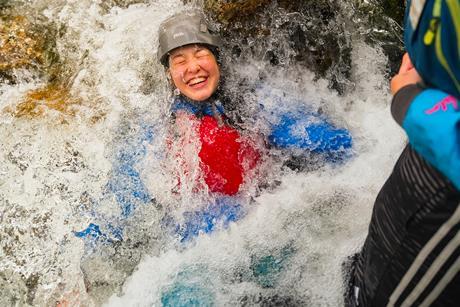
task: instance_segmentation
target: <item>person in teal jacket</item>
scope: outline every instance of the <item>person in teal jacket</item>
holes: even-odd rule
[[[361,251],[351,258],[346,269],[348,282],[345,302],[345,306],[458,306],[460,299],[460,112],[459,104],[460,94],[460,0],[409,0],[407,4],[404,35],[407,52],[403,59],[400,71],[391,81],[391,89],[394,96],[391,109],[394,118],[406,132],[409,142],[397,162],[392,173],[378,194],[374,207],[367,238]]]

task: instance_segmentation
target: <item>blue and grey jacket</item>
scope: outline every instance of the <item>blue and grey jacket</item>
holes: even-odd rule
[[[403,127],[409,138],[409,142],[416,152],[418,153],[445,176],[460,191],[460,103],[459,99],[442,91],[434,89],[424,88],[419,85],[408,85],[397,92],[392,103],[392,114],[396,121]]]
[[[428,87],[439,89],[458,98],[460,97],[460,4],[459,0],[407,0],[404,35],[405,45],[407,51],[415,67]]]
[[[405,40],[406,48],[413,63],[423,80],[426,86],[412,85],[404,87],[395,95],[392,105],[392,113],[396,120],[405,130],[409,138],[409,142],[416,151],[450,180],[456,188],[460,190],[460,107],[459,103],[460,95],[460,0],[408,0],[405,24]]]

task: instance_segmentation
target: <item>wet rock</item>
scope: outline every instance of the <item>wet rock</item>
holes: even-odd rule
[[[58,72],[57,65],[59,62],[59,57],[56,51],[56,41],[57,31],[54,24],[44,22],[42,17],[33,16],[36,19],[33,24],[29,19],[23,15],[8,14],[4,15],[0,15],[0,78],[8,82],[15,83],[17,77],[15,73],[16,69],[25,69],[34,71],[36,76],[40,77],[44,76],[50,80],[54,79]]]
[[[98,306],[103,304],[107,299],[115,293],[121,295],[122,291],[122,287],[128,277],[131,276],[138,265],[142,257],[148,253],[156,253],[162,245],[160,240],[155,235],[158,231],[158,225],[152,225],[152,218],[148,214],[144,214],[141,219],[137,219],[134,223],[141,228],[136,228],[137,234],[127,225],[122,234],[127,238],[116,238],[111,233],[109,238],[103,236],[101,230],[105,234],[112,225],[105,225],[99,229],[99,234],[83,238],[85,245],[85,253],[81,260],[80,267],[84,277],[84,282],[87,294]]]
[[[70,92],[71,87],[76,70],[64,63],[57,52],[56,45],[56,40],[59,36],[59,30],[57,25],[42,16],[31,16],[32,23],[27,16],[16,15],[8,10],[7,14],[0,16],[0,81],[14,84],[24,78],[40,79],[46,82],[44,86],[26,93],[23,100],[14,106],[8,106],[3,111],[11,113],[16,117],[37,117],[43,115],[47,109],[71,116],[75,114],[75,106],[81,103],[80,99],[73,97]],[[26,74],[17,73],[23,70],[29,72]]]
[[[33,305],[34,300],[36,291],[39,284],[40,276],[37,274],[31,274],[26,280],[26,285],[28,290],[27,293],[27,302],[29,305]]]
[[[15,108],[6,109],[16,117],[37,117],[43,114],[46,110],[54,110],[64,114],[74,116],[76,111],[75,106],[81,104],[81,100],[72,96],[68,87],[64,87],[60,84],[47,84],[45,87],[30,91],[26,95],[23,101],[18,104]]]
[[[0,271],[0,306],[31,306],[36,305],[34,302],[41,286],[42,276],[41,271],[37,272],[29,264],[39,257],[43,257],[44,249],[30,249],[31,245],[43,246],[49,238],[51,213],[47,212],[41,212],[35,209],[29,210],[0,197],[0,203],[5,205],[1,212],[0,225],[0,249],[2,268]],[[50,259],[49,262],[43,262],[41,270],[45,271],[50,270],[49,264],[57,259]]]
[[[21,274],[8,269],[2,269],[0,272],[0,306],[22,306],[27,300],[27,289],[26,282]]]
[[[6,156],[6,158],[11,164],[16,165],[23,173],[29,166],[31,161],[27,154],[28,153],[25,153],[22,146],[21,147],[21,143],[17,143],[14,147],[14,150],[10,151]]]
[[[2,10],[6,8],[10,7],[11,3],[11,1],[9,0],[0,0],[0,10]]]
[[[318,77],[329,79],[330,87],[342,93],[354,85],[350,80],[352,40],[361,36],[368,44],[381,46],[389,60],[388,69],[389,74],[393,74],[399,64],[402,52],[401,35],[401,26],[405,8],[401,1],[350,0],[345,2],[333,0],[305,0],[297,1],[277,0],[249,0],[245,1],[215,0],[203,0],[202,5],[205,12],[209,12],[211,19],[218,21],[221,35],[227,43],[228,58],[238,58],[232,61],[241,61],[254,59],[266,61],[272,65],[284,67],[299,64],[314,72]]]
[[[239,299],[238,305],[243,307],[250,306],[271,307],[275,306],[284,307],[311,306],[302,299],[284,294],[283,295],[279,294],[265,295],[259,292],[259,295],[248,295],[244,296]]]
[[[389,17],[395,21],[400,25],[403,25],[405,9],[405,3],[404,1],[394,0],[387,0],[385,1],[374,1],[373,3],[376,5],[381,7],[384,16],[388,16]]]
[[[91,297],[93,301],[100,305],[122,286],[123,281],[126,277],[125,272],[119,268],[120,263],[115,260],[103,258],[98,255],[94,254],[81,261],[81,269],[84,277],[84,281],[87,293]]]
[[[388,58],[388,75],[392,76],[398,71],[402,56],[404,52],[403,37],[403,20],[405,8],[405,1],[389,0],[383,1],[371,0],[367,1],[353,0],[347,4],[349,14],[347,19],[351,22],[350,27],[356,37],[360,37],[368,44],[372,46],[380,46],[385,54]]]
[[[8,70],[39,65],[43,62],[43,43],[40,37],[31,31],[31,26],[25,17],[17,16],[6,20],[2,20],[0,24],[0,71],[4,76]]]
[[[87,293],[97,305],[101,305],[114,293],[121,293],[121,288],[127,277],[132,275],[141,258],[142,245],[146,242],[135,242],[129,241],[127,242],[106,243],[106,245],[102,245],[96,246],[99,250],[84,257],[81,261],[80,267],[84,277],[84,282]]]
[[[271,0],[244,0],[230,1],[208,0],[204,0],[203,6],[206,11],[211,11],[215,15],[216,15],[219,21],[225,24],[229,24],[231,22],[236,20],[239,21],[250,18],[255,12],[263,6],[271,2]]]
[[[100,3],[100,6],[104,13],[105,12],[109,12],[109,10],[113,7],[117,7],[126,8],[134,4],[145,3],[149,1],[145,0],[105,0]]]
[[[274,296],[268,297],[263,298],[260,304],[260,306],[266,307],[281,306],[305,306],[305,303],[295,297],[285,296],[275,294]]]
[[[205,0],[203,4],[204,11],[209,12],[212,19],[216,20],[221,24],[220,31],[222,36],[228,44],[225,49],[232,50],[227,58],[236,58],[235,61],[242,61],[255,59],[265,61],[275,66],[286,67],[298,64],[303,66],[314,72],[319,77],[330,79],[330,86],[340,92],[344,92],[351,67],[351,55],[350,35],[345,29],[342,21],[340,2],[327,0],[279,1],[260,0],[256,1],[239,1]]]

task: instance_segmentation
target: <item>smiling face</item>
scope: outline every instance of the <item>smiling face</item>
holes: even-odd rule
[[[209,98],[216,90],[220,79],[220,73],[219,66],[213,53],[207,48],[201,45],[187,45],[173,50],[169,57],[169,72],[175,86],[179,89],[182,94],[195,101],[203,101]]]

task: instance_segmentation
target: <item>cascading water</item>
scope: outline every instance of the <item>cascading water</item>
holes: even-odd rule
[[[191,7],[179,1],[41,1],[10,1],[0,6],[4,13],[3,28],[17,26],[19,39],[28,23],[13,16],[25,16],[36,28],[27,43],[35,41],[44,49],[43,54],[23,53],[31,59],[30,65],[8,67],[1,73],[0,98],[0,306],[12,305],[153,306],[290,305],[337,306],[342,304],[343,281],[341,267],[343,261],[360,247],[365,237],[373,201],[404,144],[403,135],[388,113],[387,58],[379,45],[369,45],[358,28],[350,27],[343,42],[350,45],[349,63],[329,70],[321,76],[292,59],[298,51],[289,42],[282,24],[289,20],[301,20],[304,16],[277,9],[272,15],[273,29],[268,37],[247,39],[243,42],[227,36],[228,51],[224,51],[225,86],[233,99],[227,109],[247,131],[261,134],[266,132],[264,121],[271,116],[269,110],[294,110],[301,106],[321,111],[339,126],[346,127],[353,135],[353,154],[340,164],[304,159],[290,167],[292,152],[272,150],[263,166],[263,175],[247,185],[234,213],[237,218],[216,225],[214,231],[181,242],[167,226],[170,219],[180,221],[184,214],[212,201],[204,191],[197,194],[185,184],[174,192],[176,162],[165,159],[170,93],[163,69],[156,61],[157,30],[160,23],[173,13]],[[39,28],[53,34],[52,42],[41,42]],[[343,4],[342,18],[350,12],[349,5]],[[258,108],[261,103],[267,111],[265,115]],[[307,21],[302,30],[308,35]],[[340,96],[332,87],[340,88]]]

